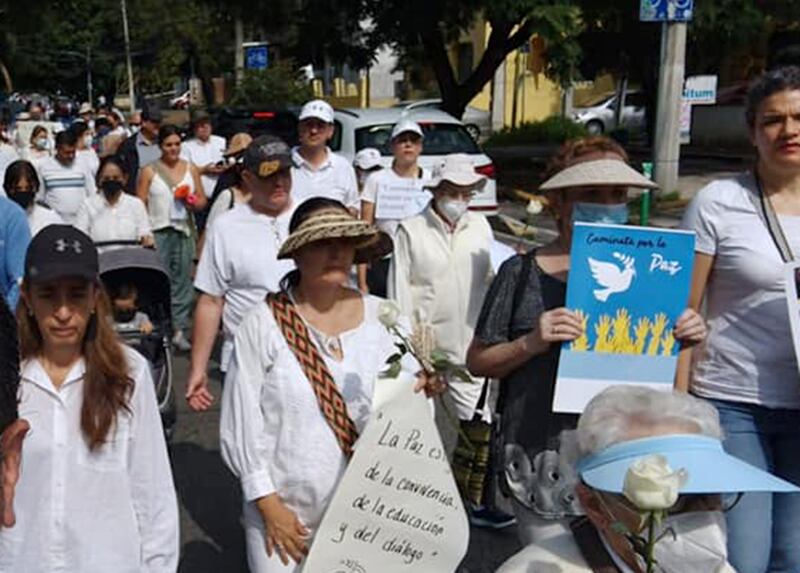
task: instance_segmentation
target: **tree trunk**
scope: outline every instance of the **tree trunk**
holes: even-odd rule
[[[512,34],[514,23],[500,22],[490,22],[492,30],[483,55],[472,73],[464,82],[459,84],[456,80],[455,72],[448,56],[446,41],[440,30],[435,26],[420,33],[421,42],[426,54],[431,58],[431,62],[437,81],[442,99],[442,109],[457,118],[461,118],[467,105],[492,79],[496,70],[502,63],[508,54],[529,39],[531,32],[531,23],[526,21],[521,24],[517,31]]]

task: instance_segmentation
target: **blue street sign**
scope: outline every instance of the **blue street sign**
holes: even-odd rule
[[[268,68],[268,49],[267,45],[259,45],[255,46],[245,46],[245,68],[253,70],[262,70]]]
[[[644,22],[686,22],[692,20],[694,0],[640,0],[640,20]]]

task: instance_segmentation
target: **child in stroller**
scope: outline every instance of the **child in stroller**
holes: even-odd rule
[[[113,306],[114,329],[125,338],[130,335],[150,335],[153,331],[153,325],[148,315],[139,309],[138,302],[138,290],[133,283],[122,283],[112,287],[111,295]]]

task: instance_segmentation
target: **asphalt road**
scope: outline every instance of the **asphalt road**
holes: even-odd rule
[[[185,356],[177,356],[174,369],[178,400],[178,419],[171,449],[172,466],[180,505],[181,547],[180,573],[247,573],[245,544],[240,521],[241,499],[238,482],[224,465],[220,456],[218,433],[219,409],[217,405],[207,412],[197,413],[189,411],[183,399],[188,361]],[[520,547],[513,527],[500,532],[472,529],[468,554],[459,569],[459,573],[491,573]],[[217,398],[220,393],[219,383],[212,380],[212,391]]]

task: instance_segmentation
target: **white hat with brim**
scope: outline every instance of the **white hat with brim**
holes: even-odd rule
[[[313,213],[294,230],[286,239],[280,249],[277,258],[282,259],[292,258],[299,249],[309,244],[320,241],[334,239],[351,239],[356,243],[354,263],[365,263],[392,253],[393,243],[389,235],[381,231],[375,226],[354,217],[344,209],[332,207],[321,209]]]
[[[314,118],[330,124],[334,123],[334,111],[332,106],[324,100],[312,100],[303,105],[299,115],[298,121]]]
[[[632,168],[623,161],[612,159],[600,159],[577,163],[560,171],[539,186],[539,190],[544,191],[563,189],[575,187],[598,186],[620,186],[645,189],[656,189],[658,185]]]
[[[473,187],[478,190],[483,188],[486,184],[487,178],[483,175],[475,171],[473,162],[469,156],[465,154],[452,154],[445,157],[443,165],[436,168],[432,178],[424,187],[434,190],[446,181],[458,186],[467,187]]]
[[[424,134],[420,125],[415,121],[404,119],[395,124],[391,133],[391,139],[393,140],[403,133],[413,133],[424,139]]]
[[[94,110],[90,103],[86,102],[85,102],[80,105],[80,107],[78,113],[80,115],[86,114],[95,112],[94,111]]]

